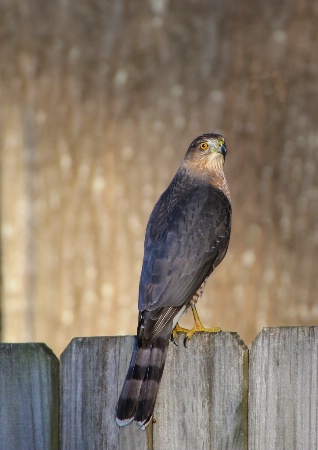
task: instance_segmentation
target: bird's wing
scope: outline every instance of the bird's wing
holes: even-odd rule
[[[139,299],[139,311],[148,311],[148,330],[147,335],[157,335],[160,331],[184,305],[188,303],[206,278],[221,261],[225,255],[228,245],[230,232],[231,208],[229,201],[223,193],[207,183],[194,182],[186,176],[177,177],[159,199],[150,217],[146,232],[144,260],[140,282]]]

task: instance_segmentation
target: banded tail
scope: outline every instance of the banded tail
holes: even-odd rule
[[[167,326],[154,340],[149,346],[145,348],[139,347],[137,343],[134,349],[130,364],[117,406],[117,410],[116,423],[120,426],[129,425],[134,419],[140,427],[144,430],[151,420],[160,383],[165,363],[171,332],[171,327]]]

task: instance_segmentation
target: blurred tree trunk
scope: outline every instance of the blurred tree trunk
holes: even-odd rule
[[[206,0],[183,2],[156,0],[141,2],[91,0],[87,2],[60,0],[54,2],[2,0],[0,4],[0,61],[1,75],[0,112],[1,146],[2,294],[3,338],[7,341],[41,340],[60,352],[73,336],[134,333],[136,328],[138,287],[145,226],[152,207],[175,173],[191,140],[203,132],[220,132],[225,135],[229,150],[226,166],[233,204],[233,232],[228,256],[209,281],[199,307],[206,325],[219,325],[226,330],[236,330],[248,344],[262,326],[293,325],[311,325],[318,322],[317,288],[318,238],[317,126],[318,34],[318,6],[309,0],[260,1]]]

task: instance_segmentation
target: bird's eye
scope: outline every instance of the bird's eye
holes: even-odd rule
[[[201,142],[200,147],[200,149],[204,151],[207,150],[208,146],[209,145],[205,142]]]

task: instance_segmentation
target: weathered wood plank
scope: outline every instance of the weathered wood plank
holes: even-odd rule
[[[125,337],[102,337],[73,339],[61,356],[61,374],[60,378],[61,388],[61,450],[79,449],[84,450],[137,450],[147,449],[147,433],[141,431],[133,424],[120,429],[115,423],[115,410],[118,398],[130,360],[134,339],[131,335]]]
[[[265,328],[253,342],[250,353],[249,415],[249,450],[309,450],[318,449],[318,327],[285,327],[283,328]]]
[[[196,449],[205,450],[210,449],[217,450],[224,449],[239,450],[247,448],[247,402],[248,370],[248,349],[236,333],[229,333],[209,334],[196,334],[185,349],[183,342],[183,334],[178,337],[178,347],[170,345],[166,365],[161,384],[154,416],[156,421],[153,427],[153,450],[191,450]]]
[[[58,402],[59,361],[50,349],[43,344],[26,343],[28,344],[0,344],[0,450],[58,450]]]

